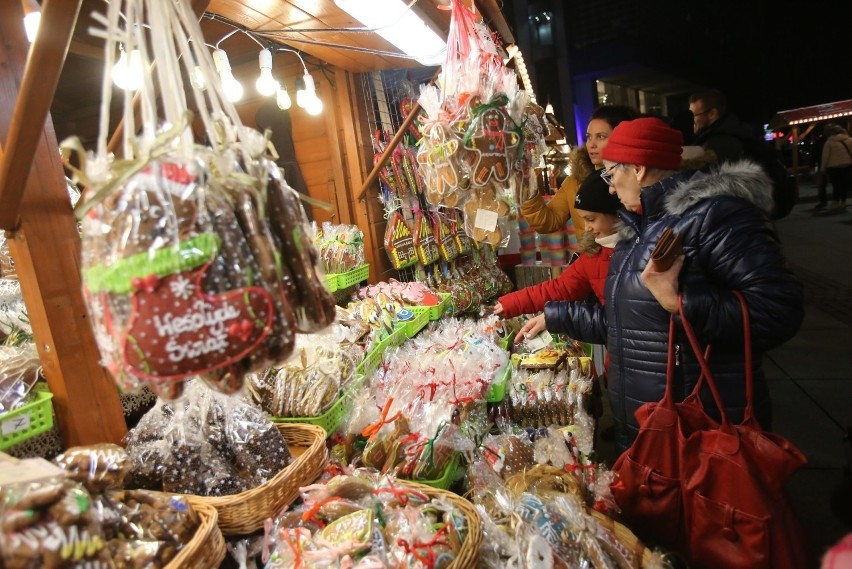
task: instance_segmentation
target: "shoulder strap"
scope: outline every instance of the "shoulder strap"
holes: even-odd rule
[[[846,143],[845,139],[844,141],[840,141],[841,145],[842,145],[849,155],[852,160],[852,151]]]

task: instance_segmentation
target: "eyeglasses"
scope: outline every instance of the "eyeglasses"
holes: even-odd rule
[[[611,167],[602,169],[600,173],[601,178],[603,179],[608,186],[614,186],[612,179],[615,170],[620,167],[625,165],[621,163],[615,163]]]
[[[696,117],[706,114],[711,110],[713,109],[709,109],[698,113],[693,112],[693,116]]]

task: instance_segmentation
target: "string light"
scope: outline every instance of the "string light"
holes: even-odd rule
[[[268,49],[262,49],[259,53],[259,57],[260,75],[256,82],[257,91],[264,96],[270,96],[274,94],[278,91],[278,84],[272,75],[272,52]]]
[[[292,103],[291,99],[287,91],[285,86],[279,84],[276,96],[277,107],[282,110],[287,110],[291,107]]]
[[[227,99],[232,102],[237,102],[242,98],[244,91],[243,87],[233,75],[227,54],[224,50],[216,48],[213,52],[213,60],[221,80],[224,93]]]
[[[40,8],[35,0],[22,0],[23,9],[25,14],[23,20],[25,31],[27,38],[30,43],[34,42],[39,28],[41,16]]]
[[[112,68],[111,73],[111,77],[115,85],[121,89],[135,91],[140,88],[143,80],[143,69],[141,53],[138,49],[132,49],[129,57],[122,43],[119,47],[120,53],[119,59]]]

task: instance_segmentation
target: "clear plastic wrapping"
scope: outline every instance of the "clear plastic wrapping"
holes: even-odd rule
[[[235,494],[267,482],[291,462],[292,457],[281,433],[262,411],[244,397],[229,397],[213,392],[197,382],[191,382],[185,395],[172,403],[159,402],[127,436],[127,451],[130,457],[131,469],[127,485],[180,493],[214,496]]]

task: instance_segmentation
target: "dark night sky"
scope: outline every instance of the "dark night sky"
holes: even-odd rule
[[[549,0],[550,4],[563,2],[568,28],[579,23],[604,22],[606,27],[593,27],[591,33],[617,41],[629,36],[628,42],[642,44],[651,55],[645,62],[696,84],[722,89],[728,96],[731,110],[753,124],[766,123],[776,111],[852,98],[852,1],[732,0],[695,1],[687,0],[602,0],[594,4],[573,0]],[[547,0],[540,0],[532,10],[547,9]],[[590,18],[589,11],[604,10],[603,17]],[[598,52],[607,52],[606,46],[598,46]],[[505,0],[504,9],[512,2]]]
[[[852,2],[794,2],[788,1],[718,0],[699,4],[666,0],[654,0],[671,8],[674,22],[677,12],[686,11],[681,34],[674,36],[681,40],[671,44],[671,50],[694,51],[701,73],[697,74],[699,82],[721,88],[728,94],[732,107],[747,119],[765,121],[776,111],[852,98]]]

